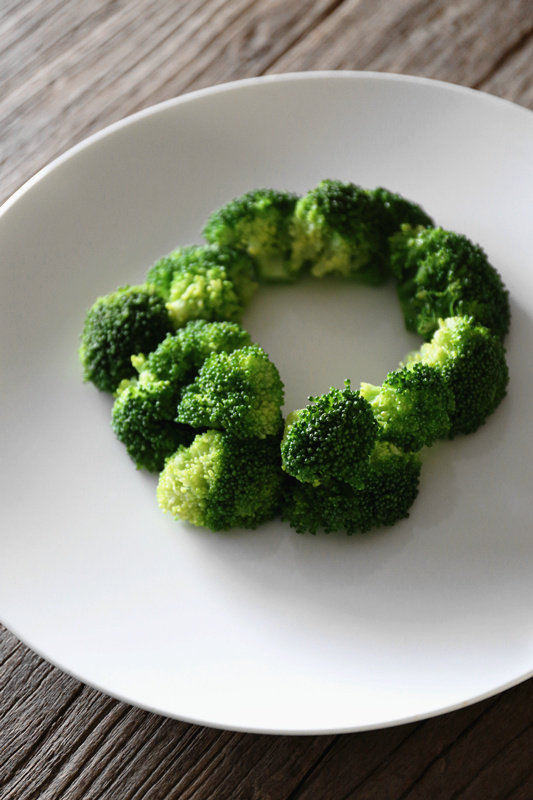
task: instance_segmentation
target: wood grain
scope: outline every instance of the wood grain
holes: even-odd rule
[[[322,0],[291,3],[286,0],[84,0],[4,0],[0,8],[0,200],[4,199],[47,162],[89,134],[130,113],[183,92],[226,81],[270,73],[323,69],[377,70],[421,75],[481,89],[533,108],[533,0]],[[473,706],[429,720],[384,730],[339,736],[279,737],[217,731],[159,717],[114,700],[60,672],[23,646],[10,632],[0,628],[0,800],[102,800],[107,797],[122,800],[330,800],[390,800],[478,800],[529,800],[533,795],[533,679]]]

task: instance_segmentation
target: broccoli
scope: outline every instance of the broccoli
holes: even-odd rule
[[[373,190],[368,190],[368,195],[378,204],[383,208],[383,225],[387,236],[390,236],[399,230],[403,224],[407,224],[413,227],[433,227],[434,223],[433,221],[420,206],[406,199],[400,195],[392,192],[382,187],[379,187]]]
[[[347,534],[363,533],[375,527],[389,526],[406,517],[417,495],[421,464],[417,454],[403,452],[389,442],[377,442],[369,457],[359,485],[355,487],[342,481],[331,480],[318,486],[293,480],[287,489],[282,516],[299,533],[308,532],[314,534],[321,529],[328,533],[344,530]]]
[[[500,338],[471,317],[456,316],[441,320],[431,341],[423,343],[419,349],[409,354],[404,363],[408,369],[415,369],[418,363],[436,368],[454,395],[455,407],[450,416],[449,439],[458,434],[468,434],[475,431],[497,407],[506,394],[509,376],[504,347]]]
[[[405,451],[418,451],[424,446],[430,446],[436,439],[447,438],[451,425],[450,418],[455,406],[454,396],[437,367],[416,363],[410,367],[404,367],[389,373],[381,387],[362,382],[360,390],[362,396],[369,402],[379,426],[378,439],[389,441]]]
[[[181,387],[192,381],[205,360],[214,352],[229,352],[252,343],[249,333],[238,324],[233,322],[211,322],[201,319],[191,321],[174,333],[169,333],[153,352],[147,355],[139,355],[133,358],[133,362],[138,371],[148,372],[155,380],[169,381],[176,387]]]
[[[290,259],[292,244],[290,226],[298,196],[290,193],[268,189],[261,189],[248,192],[230,202],[212,214],[208,219],[203,231],[204,236],[208,242],[220,245],[225,245],[246,251],[254,260],[258,281],[265,282],[288,281],[294,279],[295,273]]]
[[[117,437],[126,447],[128,453],[138,468],[143,468],[149,471],[156,472],[162,469],[166,459],[176,451],[179,445],[190,444],[196,432],[192,428],[175,422],[177,404],[175,387],[168,381],[152,380],[145,374],[141,374],[139,379],[126,380],[120,385],[112,411],[112,427]]]
[[[178,411],[178,421],[195,427],[223,429],[233,436],[262,438],[279,433],[282,423],[281,407],[284,395],[283,385],[277,369],[258,345],[249,345],[227,353],[213,353],[203,364],[195,381],[184,389]]]
[[[508,331],[510,320],[508,293],[499,274],[489,262],[484,251],[462,235],[439,228],[414,229],[404,225],[401,231],[391,237],[391,268],[398,281],[398,293],[407,328],[429,339],[437,327],[440,319],[453,316],[471,316],[502,338]]]
[[[182,326],[189,320],[195,319],[240,321],[244,307],[253,294],[257,286],[253,278],[253,262],[247,254],[228,247],[220,247],[216,245],[192,245],[174,251],[154,264],[147,274],[147,284],[155,286],[167,301],[167,308],[175,328]]]
[[[141,354],[132,357],[132,362],[138,373],[138,377],[122,381],[118,389],[112,412],[112,426],[117,437],[126,447],[129,454],[138,467],[153,471],[161,470],[167,457],[174,453],[180,444],[189,444],[197,432],[189,426],[176,422],[177,410],[182,390],[195,376],[204,361],[214,352],[229,352],[250,343],[249,334],[235,323],[195,320],[173,334],[169,333],[153,352],[147,355]]]
[[[165,302],[154,288],[145,285],[121,287],[114,292],[97,299],[86,315],[79,350],[79,357],[82,365],[84,380],[93,382],[101,391],[114,392],[121,381],[132,376],[135,371],[130,360],[133,354],[152,350],[172,328]]]
[[[347,381],[343,391],[332,387],[328,393],[311,399],[311,404],[290,414],[286,421],[285,430],[281,445],[282,465],[286,472],[300,481],[317,485],[332,478],[353,484],[357,483],[361,469],[365,464],[376,440],[377,426],[369,403],[356,391],[352,391]]]
[[[279,435],[262,439],[238,439],[216,429],[197,434],[190,447],[182,446],[168,459],[159,479],[157,494],[159,504],[163,511],[171,513],[175,518],[216,531],[242,527],[253,528],[276,515],[280,509],[283,474],[280,467],[279,448]]]
[[[292,253],[292,267],[295,272],[309,265],[313,276],[320,277],[330,273],[352,278],[373,285],[381,284],[387,276],[388,252],[388,241],[384,221],[383,205],[374,201],[364,189],[352,183],[342,183],[336,180],[324,180],[316,188],[305,195],[297,202],[292,225],[293,248]]]

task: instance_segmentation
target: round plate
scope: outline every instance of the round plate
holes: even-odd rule
[[[385,726],[441,713],[496,692],[530,676],[533,664],[531,482],[533,368],[529,356],[533,334],[533,114],[504,101],[452,85],[392,75],[336,72],[296,74],[248,80],[193,93],[136,114],[80,144],[37,175],[3,207],[0,218],[2,494],[0,613],[5,624],[32,648],[69,673],[113,696],[172,717],[229,729],[286,733],[349,731]],[[85,313],[96,297],[126,283],[140,283],[152,262],[178,245],[201,241],[202,225],[210,212],[243,191],[264,186],[305,193],[324,178],[337,178],[370,187],[385,186],[421,203],[441,226],[462,232],[483,246],[511,292],[513,320],[508,346],[511,381],[508,397],[478,433],[435,445],[424,454],[420,494],[407,521],[363,536],[301,536],[278,521],[251,532],[213,533],[175,522],[158,511],[154,477],[135,469],[109,428],[111,400],[81,380],[76,348]],[[244,319],[254,338],[268,350],[287,384],[287,411],[343,380],[379,382],[419,340],[404,331],[393,290],[306,281],[294,286],[261,288]]]

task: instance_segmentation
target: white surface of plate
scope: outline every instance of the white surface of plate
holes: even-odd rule
[[[298,733],[362,730],[429,716],[464,705],[529,677],[533,666],[532,494],[533,298],[533,114],[507,102],[469,90],[425,80],[367,73],[310,73],[249,80],[187,95],[135,115],[91,138],[38,174],[4,206],[0,218],[2,505],[0,572],[0,617],[26,643],[66,671],[116,697],[173,717],[230,729]],[[78,337],[86,310],[96,297],[126,283],[141,282],[150,263],[178,245],[199,241],[202,225],[210,211],[244,191],[263,186],[305,192],[325,177],[390,188],[422,204],[441,226],[464,233],[483,246],[511,291],[513,320],[508,346],[511,381],[508,398],[477,434],[434,446],[424,456],[420,493],[408,521],[365,536],[300,536],[278,521],[253,532],[214,534],[176,523],[157,509],[154,478],[135,470],[109,428],[110,399],[81,382],[77,355]],[[269,351],[287,385],[287,411],[345,378],[379,382],[417,340],[404,332],[393,290],[318,284],[262,289],[245,317],[253,337]]]

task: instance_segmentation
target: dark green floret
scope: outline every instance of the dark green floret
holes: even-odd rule
[[[186,425],[176,422],[178,406],[183,388],[194,379],[203,362],[214,352],[229,352],[250,343],[249,334],[236,323],[197,320],[190,322],[183,328],[165,338],[154,351],[146,356],[142,354],[132,357],[132,362],[139,376],[121,382],[112,413],[112,427],[119,440],[125,445],[130,456],[139,468],[155,471],[162,470],[166,458],[172,454],[180,444],[189,444],[197,431]]]
[[[391,442],[403,450],[415,452],[439,439],[447,438],[451,427],[450,417],[455,407],[454,395],[437,367],[415,362],[414,366],[401,368],[389,373],[381,386],[376,386],[366,383],[361,384],[360,393],[369,402],[378,425],[378,438]]]
[[[83,370],[84,380],[93,382],[101,391],[114,392],[121,381],[132,376],[135,371],[131,362],[131,356],[139,352],[147,352],[154,349],[172,327],[164,301],[154,288],[143,285],[122,287],[114,292],[97,299],[87,314],[82,332],[79,355]]]
[[[177,404],[175,387],[169,381],[152,381],[143,376],[138,380],[124,381],[119,391],[112,410],[112,427],[117,437],[126,447],[128,453],[138,468],[143,468],[149,471],[156,472],[162,469],[166,460],[180,445],[189,444],[196,433],[192,428],[175,422]]]
[[[415,229],[406,226],[398,233],[391,237],[391,268],[398,280],[398,293],[407,328],[428,340],[436,329],[440,319],[452,316],[473,316],[477,322],[491,329],[493,333],[503,338],[509,329],[510,315],[508,293],[499,274],[489,262],[483,250],[464,236],[441,228]]]
[[[472,317],[452,317],[440,321],[439,326],[431,341],[423,344],[420,349],[408,355],[405,364],[411,370],[419,363],[433,367],[439,371],[454,397],[455,407],[450,416],[451,424],[449,434],[450,439],[457,434],[468,434],[474,432],[495,410],[506,394],[509,376],[504,347],[500,339],[487,328],[478,324]]]
[[[166,299],[168,312],[175,328],[181,327],[191,320],[195,319],[240,321],[245,306],[258,286],[253,278],[253,261],[246,253],[227,247],[220,247],[216,245],[192,245],[177,250],[154,264],[147,274],[147,283],[155,286]]]
[[[259,346],[251,344],[229,353],[215,353],[204,362],[195,381],[184,390],[178,412],[178,421],[199,428],[223,429],[233,436],[262,438],[278,434],[282,425],[281,409],[284,393],[283,386],[278,370]]]
[[[335,180],[324,180],[314,189],[301,198],[296,205],[292,228],[293,245],[292,256],[293,267],[296,272],[309,267],[313,276],[320,277],[330,273],[350,278],[373,285],[381,284],[387,276],[388,242],[383,222],[383,208],[370,197],[367,191],[352,183],[345,183]]]
[[[287,488],[283,516],[298,533],[317,533],[320,529],[327,533],[343,531],[349,534],[363,533],[380,526],[389,526],[406,517],[417,495],[421,465],[418,456],[412,453],[404,453],[388,442],[377,442],[370,456],[359,487],[355,488],[344,482],[333,480],[318,486],[293,480]]]
[[[358,482],[361,469],[365,465],[376,441],[377,427],[370,405],[357,391],[351,391],[348,382],[343,391],[332,387],[329,392],[316,398],[309,398],[312,402],[304,408],[293,412],[288,416],[281,445],[282,464],[285,471],[300,481],[318,484],[333,478],[354,484]]]
[[[261,189],[248,192],[225,205],[210,216],[205,226],[203,233],[207,241],[214,244],[228,246],[247,252],[254,261],[257,279],[261,282],[281,282],[292,280],[295,276],[290,259],[292,244],[290,229],[291,222],[298,196],[290,193],[268,189]]]
[[[398,194],[381,187],[372,190],[368,190],[368,194],[376,203],[380,205],[383,211],[383,225],[386,235],[389,236],[400,230],[402,225],[407,224],[413,227],[431,227],[435,224],[432,219],[423,209],[420,205],[410,201]]]
[[[280,466],[279,449],[279,435],[262,439],[237,439],[214,429],[197,435],[189,447],[180,447],[167,462],[160,476],[157,492],[159,506],[174,517],[214,531],[226,530],[234,528],[254,528],[275,516],[280,510],[283,476]]]

